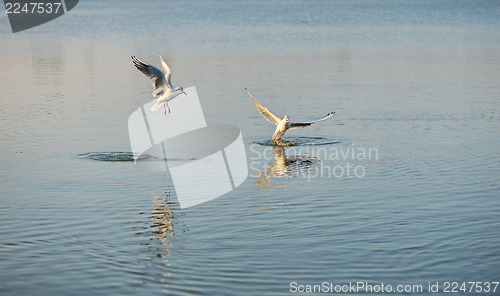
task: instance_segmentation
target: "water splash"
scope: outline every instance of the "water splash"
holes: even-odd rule
[[[302,146],[309,146],[328,145],[341,143],[340,141],[326,138],[324,137],[291,137],[286,140],[275,141],[269,140],[255,141],[251,142],[253,143],[265,146],[285,147]]]

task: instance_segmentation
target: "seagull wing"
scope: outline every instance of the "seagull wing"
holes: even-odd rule
[[[171,83],[171,73],[170,69],[166,63],[163,59],[160,53],[158,53],[161,63],[163,69],[165,73],[166,82],[168,86],[168,87],[173,88],[172,84]]]
[[[245,88],[245,89],[249,95],[252,99],[255,104],[257,109],[268,121],[277,125],[280,123],[281,119],[264,107],[251,95],[249,91]]]
[[[304,128],[309,126],[315,123],[323,121],[333,117],[335,113],[336,112],[331,112],[320,119],[308,122],[292,122],[291,121],[289,130],[290,129]]]
[[[138,59],[134,56],[131,57],[136,68],[144,74],[149,78],[152,85],[155,89],[155,93],[159,93],[158,90],[162,90],[166,88],[168,88],[168,86],[167,82],[165,78],[165,74],[159,69],[153,66],[143,62]]]

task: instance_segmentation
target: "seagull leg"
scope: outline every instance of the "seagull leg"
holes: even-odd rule
[[[168,102],[166,102],[164,103],[164,107],[165,111],[164,114],[165,116],[167,112],[167,108],[168,108],[168,112],[170,115],[170,107],[168,106]]]
[[[277,143],[280,141],[281,137],[281,133],[278,132],[273,140],[274,141]]]

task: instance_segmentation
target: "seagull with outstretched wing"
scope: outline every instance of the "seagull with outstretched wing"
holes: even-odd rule
[[[334,116],[335,112],[331,112],[326,115],[320,119],[312,121],[306,122],[290,122],[288,117],[286,114],[282,120],[259,103],[245,87],[245,89],[252,99],[257,109],[260,113],[266,119],[270,122],[275,124],[277,126],[275,131],[273,135],[273,141],[280,141],[287,130],[291,129],[304,128],[309,126],[315,123],[323,121],[328,119]]]
[[[131,57],[134,64],[136,68],[149,78],[154,90],[152,93],[153,97],[158,98],[156,103],[151,107],[151,111],[156,111],[164,102],[165,112],[165,116],[168,108],[168,112],[170,113],[170,107],[168,107],[168,102],[172,100],[182,93],[186,94],[181,86],[174,88],[171,83],[171,73],[170,69],[163,59],[160,53],[158,53],[163,70],[163,71],[149,64],[143,62],[138,59],[134,56]]]

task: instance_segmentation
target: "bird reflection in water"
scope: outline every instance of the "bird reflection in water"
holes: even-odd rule
[[[167,196],[163,197],[153,193],[152,198],[153,204],[151,213],[147,220],[142,220],[143,226],[137,227],[140,231],[135,234],[144,238],[141,244],[147,249],[147,255],[139,259],[147,267],[140,276],[143,284],[151,281],[162,284],[162,293],[170,293],[169,288],[171,281],[172,271],[169,259],[173,245],[171,238],[176,235],[174,231],[174,210],[177,206],[169,201],[169,194],[167,191]]]
[[[175,235],[173,228],[174,228],[172,220],[173,220],[174,216],[170,203],[166,203],[163,199],[155,195],[153,198],[154,203],[154,208],[152,212],[151,217],[153,222],[152,227],[151,225],[154,238],[161,240],[163,240],[168,237]]]
[[[301,155],[293,154],[287,155],[283,147],[277,146],[273,146],[274,154],[274,160],[266,164],[265,168],[258,173],[255,182],[256,185],[261,188],[271,188],[284,187],[280,185],[277,179],[279,178],[307,176],[311,168],[319,161],[317,158],[306,155]]]

